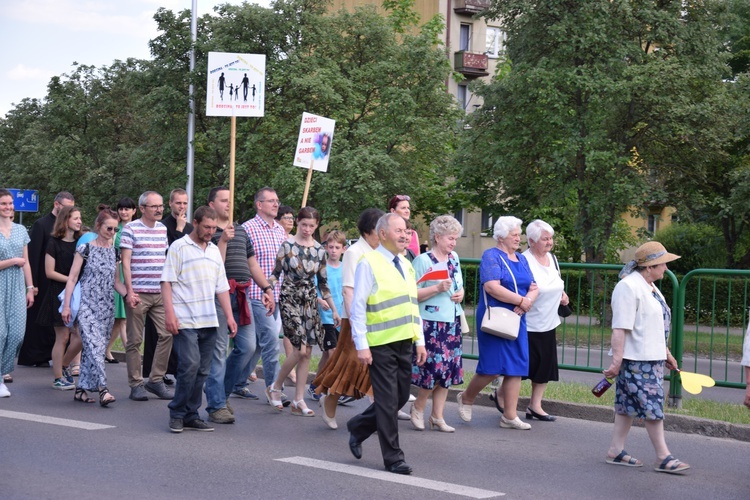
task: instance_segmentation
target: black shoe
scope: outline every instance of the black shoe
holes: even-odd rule
[[[167,386],[171,386],[175,384],[175,379],[169,377],[165,375],[163,379],[163,381]]]
[[[206,432],[210,432],[214,431],[214,427],[209,425],[201,419],[195,419],[188,422],[183,422],[184,429],[186,429]]]
[[[353,434],[350,434],[349,445],[350,450],[354,457],[361,460],[362,454],[362,449],[361,442],[357,441]]]
[[[504,414],[504,410],[499,404],[499,402],[496,396],[496,394],[494,391],[489,395],[489,399],[494,402],[496,409],[502,414]]]
[[[118,364],[119,362],[119,360],[113,357],[111,358],[106,357],[106,354],[105,356],[105,362],[111,364]]]
[[[556,417],[552,415],[542,415],[536,412],[530,408],[527,408],[526,413],[526,420],[533,420],[534,417],[541,421],[553,422],[556,421]]]
[[[183,432],[183,431],[184,426],[183,421],[181,418],[170,418],[169,425],[170,431],[174,433],[179,433]]]
[[[400,474],[405,475],[410,475],[412,472],[412,468],[402,460],[390,465],[386,467],[386,470],[392,473]]]

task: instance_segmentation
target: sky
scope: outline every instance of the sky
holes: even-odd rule
[[[24,98],[44,98],[50,77],[74,72],[74,62],[98,67],[109,66],[114,60],[131,58],[150,59],[148,41],[157,35],[156,24],[152,17],[160,6],[176,12],[191,8],[193,0],[0,0],[0,45],[3,49],[3,55],[0,59],[0,117],[4,115]],[[220,4],[242,4],[242,0],[197,0],[198,16],[213,12],[213,6]],[[250,0],[248,2],[268,6],[271,0]]]

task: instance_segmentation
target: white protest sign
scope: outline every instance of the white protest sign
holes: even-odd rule
[[[303,115],[295,153],[293,165],[304,168],[310,168],[311,162],[314,170],[325,172],[327,171],[335,124],[336,121],[326,118],[304,112]]]
[[[208,56],[206,116],[264,117],[265,75],[265,55],[251,54],[241,54],[217,52],[209,52]]]

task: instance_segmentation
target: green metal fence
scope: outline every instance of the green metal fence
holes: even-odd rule
[[[745,388],[744,373],[740,363],[743,335],[748,324],[748,307],[750,303],[750,270],[699,269],[690,272],[680,279],[668,270],[663,280],[657,284],[672,308],[673,322],[669,347],[683,370],[707,374],[715,379],[717,386]],[[561,369],[598,373],[608,366],[611,330],[611,293],[617,282],[622,265],[560,263],[566,291],[570,297],[573,314],[558,327],[557,336],[561,348],[558,362]],[[478,347],[476,343],[474,313],[479,292],[478,259],[461,259],[466,285],[465,309],[473,331],[465,340],[465,358],[478,359]],[[670,386],[670,400],[677,404],[681,398],[681,384],[673,382]],[[666,379],[677,380],[678,374],[674,372]]]

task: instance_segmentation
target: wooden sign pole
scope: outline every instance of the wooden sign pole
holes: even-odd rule
[[[307,207],[307,201],[313,170],[314,159],[311,154],[310,163],[307,176],[301,208]]]
[[[234,209],[234,200],[235,168],[235,155],[236,133],[236,116],[231,116],[230,137],[230,156],[229,179],[230,200],[229,201],[229,224],[233,224],[234,218],[233,219]]]

